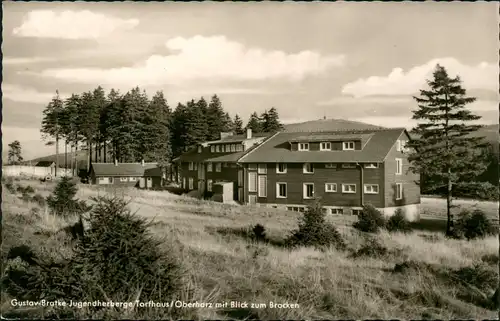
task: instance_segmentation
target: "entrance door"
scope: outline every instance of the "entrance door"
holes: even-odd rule
[[[144,177],[140,177],[139,182],[139,187],[141,188],[145,188],[145,179]]]
[[[147,187],[148,189],[152,188],[152,179],[151,177],[147,177]]]
[[[205,191],[205,164],[203,163],[199,163],[198,170],[198,191],[203,195]]]

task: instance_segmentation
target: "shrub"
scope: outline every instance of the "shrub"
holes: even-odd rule
[[[72,179],[66,176],[63,176],[56,186],[54,192],[47,199],[47,203],[52,212],[57,215],[62,216],[82,213],[89,210],[84,201],[80,201],[74,198],[77,192],[76,184],[72,180]]]
[[[286,244],[291,247],[298,246],[313,246],[320,249],[333,245],[340,250],[345,250],[346,245],[340,234],[335,226],[325,220],[326,213],[324,213],[320,202],[317,201],[307,208],[302,217],[299,218],[299,226],[297,230],[293,231],[291,236],[286,240]]]
[[[358,221],[353,224],[353,227],[363,232],[376,233],[378,232],[380,228],[385,226],[385,220],[382,213],[373,206],[369,204],[364,206],[362,212],[358,216]]]
[[[265,228],[264,226],[260,224],[256,224],[252,229],[252,238],[253,238],[258,241],[264,241],[268,238],[266,238],[266,233]]]
[[[32,201],[38,204],[40,207],[44,207],[46,203],[46,202],[45,198],[41,195],[40,194],[36,194],[32,197]]]
[[[380,258],[385,256],[389,253],[388,249],[377,240],[378,239],[371,238],[366,241],[361,248],[356,251],[352,253],[351,257],[356,258],[363,257],[367,257]]]
[[[391,232],[395,232],[398,231],[403,232],[407,232],[411,231],[411,225],[410,223],[406,218],[402,209],[398,208],[393,216],[390,217],[387,221],[386,225],[386,229]]]
[[[125,302],[139,300],[143,302],[167,302],[179,296],[182,283],[182,269],[175,256],[175,248],[163,249],[165,243],[152,236],[148,231],[149,225],[145,220],[137,217],[128,210],[124,201],[117,198],[95,198],[96,203],[87,219],[90,226],[73,248],[69,258],[56,261],[46,257],[40,259],[26,246],[21,247],[9,255],[9,259],[20,257],[31,266],[27,268],[10,268],[1,282],[7,292],[20,300],[56,300],[63,297],[67,300],[88,301],[117,301]],[[73,319],[76,313],[84,313],[78,317],[92,318],[94,316],[105,319],[113,319],[111,315],[123,310],[91,308],[71,311]],[[162,318],[175,318],[175,311],[165,309],[156,309]],[[149,309],[139,309],[134,317],[141,318],[147,315]],[[122,286],[125,279],[127,286]]]
[[[25,187],[18,185],[16,191],[23,194],[31,194],[35,193],[35,191],[33,187],[29,185]]]
[[[16,189],[14,185],[14,181],[10,176],[8,179],[7,177],[5,184],[4,184],[6,189],[12,194],[14,194],[16,193]]]
[[[459,219],[455,223],[453,231],[453,237],[458,238],[464,238],[468,240],[479,238],[483,238],[489,235],[495,234],[497,232],[497,228],[493,225],[491,221],[483,211],[477,209],[472,212],[464,211],[460,214]]]

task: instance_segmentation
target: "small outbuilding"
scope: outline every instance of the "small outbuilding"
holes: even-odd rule
[[[90,170],[90,184],[95,185],[131,186],[148,189],[160,187],[162,186],[162,179],[163,175],[162,170],[157,163],[147,163],[143,162],[139,163],[119,163],[115,161],[115,163],[92,163]]]

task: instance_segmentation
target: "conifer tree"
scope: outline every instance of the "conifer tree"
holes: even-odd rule
[[[279,119],[279,116],[277,110],[273,106],[270,110],[265,112],[262,116],[262,130],[267,133],[274,133],[283,130],[284,126],[280,123]]]
[[[8,154],[8,163],[9,165],[13,165],[21,163],[23,161],[21,145],[19,141],[17,140],[16,140],[9,144],[8,145],[9,149]]]
[[[243,123],[242,119],[236,114],[233,121],[233,131],[238,135],[244,134]]]
[[[427,81],[429,89],[420,90],[420,97],[414,97],[418,105],[418,109],[413,112],[413,118],[419,122],[411,131],[413,139],[406,145],[410,150],[409,160],[411,164],[411,171],[426,176],[426,184],[430,184],[434,190],[445,186],[444,194],[447,199],[447,225],[446,234],[450,236],[453,232],[453,216],[451,212],[453,190],[459,184],[463,186],[472,183],[477,176],[484,171],[486,165],[478,150],[484,147],[483,137],[470,134],[477,131],[482,126],[470,124],[471,121],[479,120],[480,116],[475,115],[464,107],[475,101],[475,97],[466,97],[466,91],[461,85],[460,77],[450,78],[444,67],[437,65],[433,74],[433,79]]]
[[[259,133],[263,130],[261,121],[259,117],[255,111],[254,113],[252,113],[247,124],[246,129],[251,129],[253,133]]]
[[[62,133],[62,129],[60,119],[60,115],[63,109],[63,101],[59,98],[59,93],[56,89],[56,94],[50,103],[46,107],[43,112],[42,126],[41,129],[42,136],[45,140],[49,137],[53,137],[56,141],[49,141],[48,145],[55,144],[56,148],[56,161],[55,176],[57,176],[57,172],[59,167],[59,141],[61,137]]]
[[[213,95],[207,109],[206,116],[206,122],[208,125],[208,133],[207,140],[217,140],[220,136],[220,132],[228,131],[227,124],[227,119],[220,100],[217,95]]]

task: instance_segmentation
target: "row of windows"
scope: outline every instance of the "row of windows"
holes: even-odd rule
[[[353,141],[345,141],[347,142],[342,142],[342,150],[355,150],[355,142]],[[330,142],[321,142],[320,145],[320,151],[331,151],[332,149],[332,143]],[[310,149],[310,143],[298,143],[298,150],[301,151],[309,151]]]
[[[256,168],[259,174],[267,174],[267,164],[258,164],[257,169],[254,163],[248,167],[251,170]],[[281,163],[276,164],[276,174],[283,174],[287,173],[287,164]],[[307,173],[309,174],[314,173],[314,164],[310,163],[305,163],[303,166],[303,173]],[[378,167],[378,163],[368,163],[364,164],[364,168],[373,169]],[[356,168],[356,164],[350,163],[343,163],[341,168]],[[337,168],[337,163],[326,163],[324,168]]]
[[[213,168],[215,164],[215,172],[221,172],[221,168],[224,167],[236,168],[236,164],[228,163],[207,163],[207,172],[213,172],[214,170]],[[190,162],[189,161],[188,168],[190,171],[197,170],[198,170],[198,163]]]
[[[244,148],[242,144],[219,144],[215,145],[211,145],[210,148],[210,152],[213,153],[218,153],[223,152],[221,153],[228,152],[241,152],[245,149]],[[202,151],[201,146],[200,146],[198,150],[199,154]]]
[[[309,199],[314,198],[315,188],[315,183],[303,183],[303,199]],[[287,183],[282,182],[278,182],[276,185],[276,198],[287,198]],[[364,184],[364,194],[379,194],[379,184]],[[342,189],[342,193],[349,194],[356,193],[356,184],[341,184]],[[336,183],[325,183],[324,188],[325,193],[335,193],[338,191]],[[267,197],[262,195],[258,195],[261,197]]]
[[[325,208],[321,209],[327,214],[340,215],[344,214],[344,209],[342,208]],[[288,211],[303,212],[305,211],[306,207],[302,206],[288,206],[287,209]],[[351,211],[352,215],[358,215],[360,214],[362,210],[358,209],[352,209]]]
[[[99,177],[99,183],[107,183],[111,184],[114,183],[114,177]],[[136,177],[119,177],[120,182],[126,182],[130,181],[131,182],[135,182],[139,179]]]

